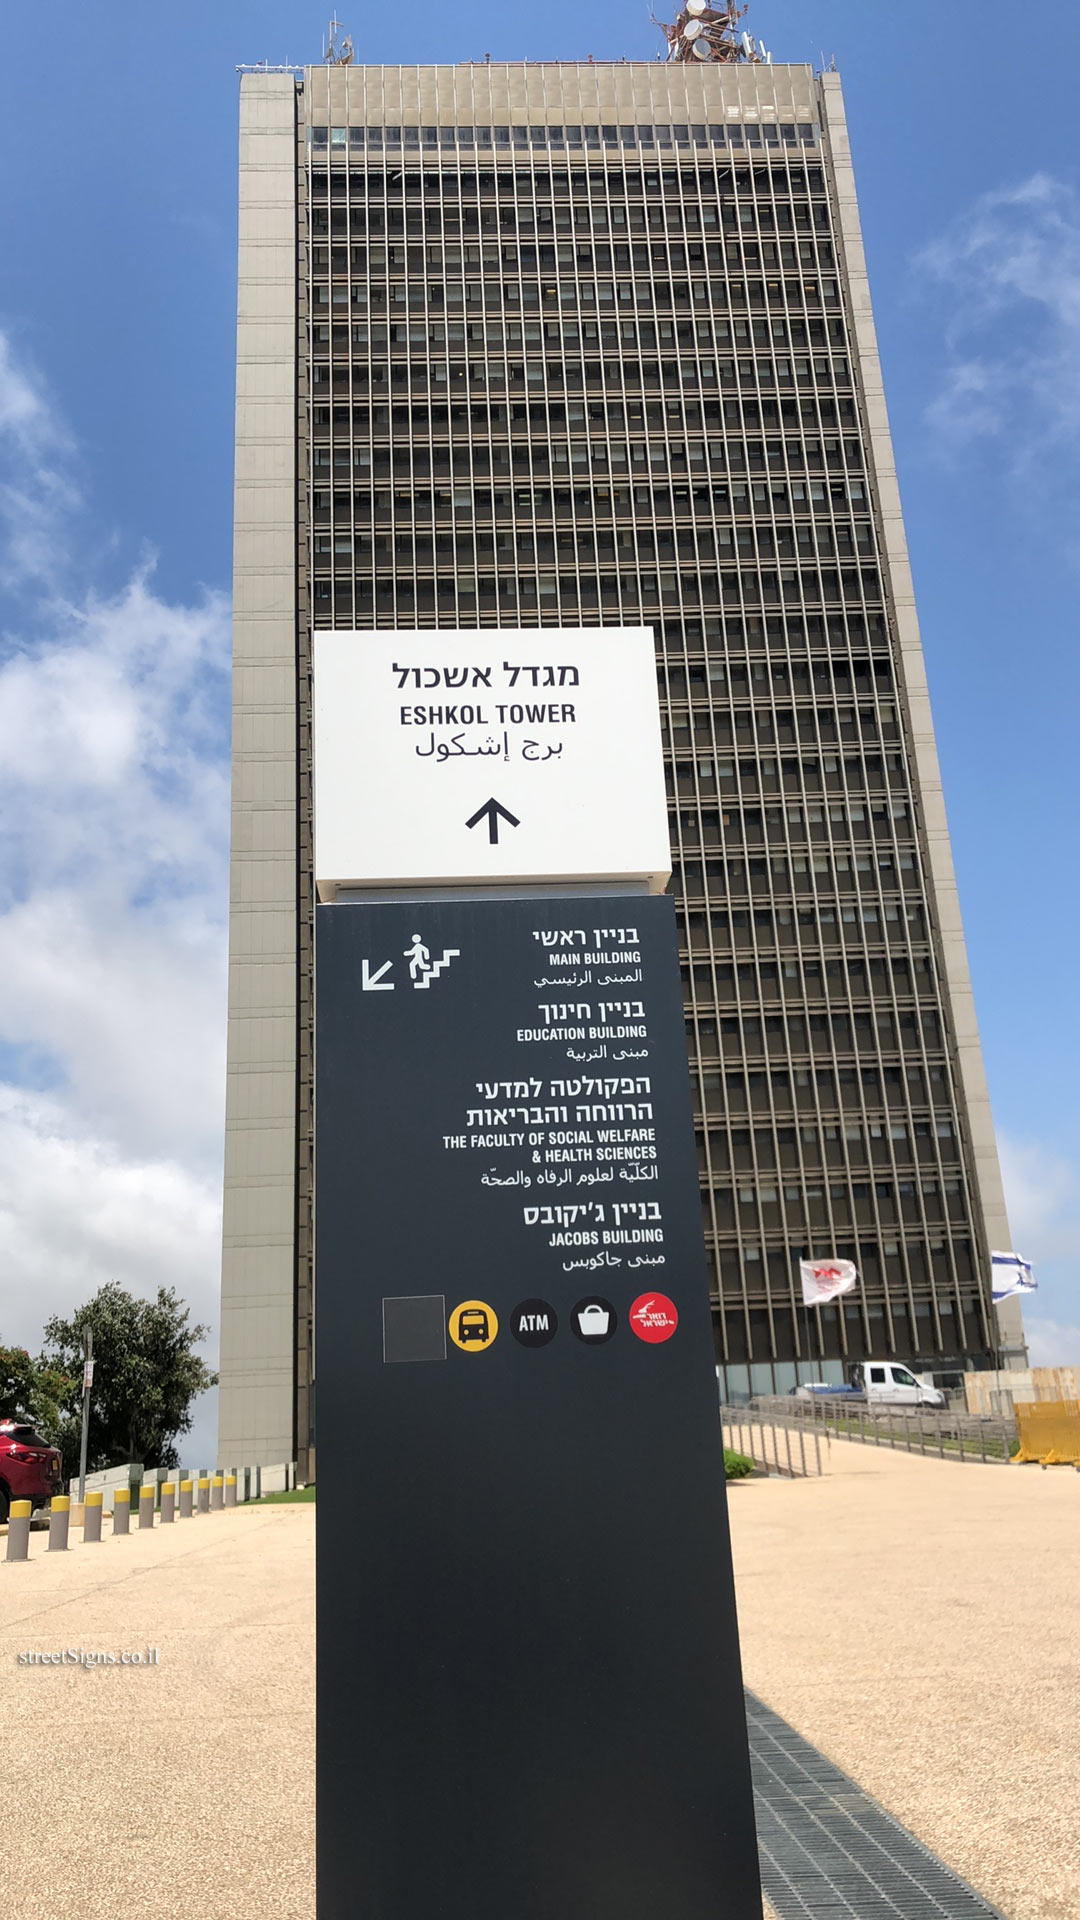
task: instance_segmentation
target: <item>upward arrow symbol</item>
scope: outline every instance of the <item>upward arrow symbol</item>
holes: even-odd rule
[[[512,827],[517,828],[521,822],[493,798],[491,798],[465,823],[468,829],[473,829],[485,816],[488,821],[490,844],[497,845],[499,840],[498,827],[498,820],[500,816]]]

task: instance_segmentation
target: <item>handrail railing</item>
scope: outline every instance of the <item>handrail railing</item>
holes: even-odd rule
[[[815,1396],[806,1399],[790,1396],[756,1396],[751,1408],[770,1418],[835,1437],[907,1451],[944,1460],[978,1461],[984,1464],[1007,1463],[1017,1444],[1016,1420],[997,1416],[982,1418],[947,1409],[859,1404],[841,1397]]]
[[[755,1461],[755,1465],[786,1478],[820,1476],[823,1471],[823,1440],[827,1453],[829,1437],[816,1423],[801,1423],[752,1407],[737,1407],[721,1404],[720,1415],[724,1446]]]

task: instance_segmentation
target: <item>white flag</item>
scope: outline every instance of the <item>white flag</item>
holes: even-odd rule
[[[850,1260],[834,1258],[820,1261],[800,1261],[800,1267],[803,1301],[805,1305],[815,1305],[829,1300],[854,1288],[859,1277],[855,1266]]]
[[[992,1251],[992,1300],[997,1302],[1017,1294],[1034,1291],[1037,1287],[1031,1264],[1016,1253]]]

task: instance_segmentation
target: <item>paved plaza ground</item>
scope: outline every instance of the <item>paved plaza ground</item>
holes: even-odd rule
[[[1080,1474],[1072,1470],[946,1463],[875,1447],[833,1442],[826,1474],[820,1480],[739,1482],[729,1496],[746,1685],[854,1779],[1011,1920],[1080,1920],[1080,1824],[1075,1787],[1080,1770]]]
[[[1080,1473],[943,1463],[834,1443],[828,1475],[818,1482],[751,1481],[732,1488],[731,1501],[746,1681],[757,1694],[823,1750],[1013,1920],[1080,1920],[1076,1795],[1080,1718]],[[44,1535],[32,1537],[30,1566],[0,1566],[0,1718],[7,1739],[9,1816],[5,1822],[4,1920],[312,1920],[312,1507],[281,1505],[236,1510],[48,1557]],[[19,1665],[20,1652],[68,1649],[158,1651],[158,1665],[93,1669]]]

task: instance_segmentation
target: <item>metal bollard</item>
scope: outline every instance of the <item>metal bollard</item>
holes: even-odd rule
[[[237,1483],[236,1474],[226,1476],[224,1486],[224,1501],[226,1507],[235,1507],[237,1503]]]
[[[161,1495],[160,1518],[162,1524],[173,1523],[175,1514],[175,1485],[171,1482],[164,1482],[161,1487]]]
[[[116,1487],[113,1493],[113,1535],[128,1535],[130,1528],[130,1487]]]
[[[84,1510],[83,1543],[101,1543],[101,1538],[103,1503],[103,1495],[100,1489],[87,1492],[85,1496]]]
[[[152,1483],[148,1485],[142,1485],[140,1489],[139,1502],[139,1530],[153,1529],[154,1520],[156,1493],[156,1485]]]
[[[209,1513],[210,1509],[210,1482],[208,1477],[201,1475],[198,1481],[197,1498],[197,1510],[199,1514]]]
[[[70,1497],[66,1495],[57,1495],[52,1498],[50,1506],[48,1551],[66,1551],[68,1547],[68,1537],[70,1518]]]
[[[220,1474],[215,1474],[212,1479],[211,1484],[210,1506],[212,1511],[218,1511],[222,1509],[224,1504],[224,1477]]]
[[[8,1561],[24,1561],[28,1559],[28,1545],[32,1507],[32,1503],[27,1500],[16,1500],[11,1502],[9,1513],[6,1557]]]
[[[191,1517],[193,1509],[193,1483],[189,1478],[180,1482],[180,1518]]]

